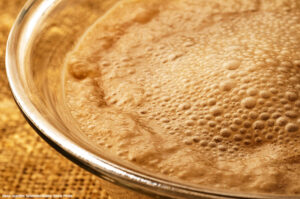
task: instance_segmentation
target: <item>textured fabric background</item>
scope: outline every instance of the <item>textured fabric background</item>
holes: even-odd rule
[[[73,198],[95,198],[106,199],[110,198],[105,190],[101,189],[100,180],[96,177],[82,169],[65,158],[53,149],[36,134],[26,122],[16,106],[10,93],[5,72],[5,46],[9,31],[18,13],[24,4],[26,0],[0,0],[0,198],[6,195],[27,194],[45,194],[49,195],[58,194],[72,194]]]

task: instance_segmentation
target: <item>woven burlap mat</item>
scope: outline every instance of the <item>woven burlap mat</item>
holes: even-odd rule
[[[98,198],[103,199],[112,198],[101,188],[99,179],[71,162],[54,150],[37,135],[26,122],[16,106],[10,93],[5,72],[5,46],[9,31],[18,13],[24,4],[26,0],[0,0],[0,197],[21,197],[27,194],[27,197],[41,195],[45,196],[48,195],[53,197],[65,194],[66,198],[72,195],[72,198]]]

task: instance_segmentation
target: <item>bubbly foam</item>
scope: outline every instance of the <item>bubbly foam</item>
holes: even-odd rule
[[[158,2],[158,0],[144,1],[127,0],[120,3],[88,30],[66,60],[68,71],[66,85],[66,95],[72,114],[79,124],[83,132],[100,145],[107,148],[122,158],[133,162],[153,171],[192,182],[222,188],[261,192],[292,193],[300,193],[300,167],[299,163],[300,125],[299,111],[300,107],[299,91],[300,87],[300,16],[299,5],[296,0],[258,1],[239,1],[239,5],[234,1],[197,1],[187,0]]]

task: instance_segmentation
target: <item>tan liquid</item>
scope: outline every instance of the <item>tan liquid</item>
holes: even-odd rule
[[[107,148],[121,158],[132,162],[146,169],[190,182],[213,187],[244,191],[300,194],[300,92],[300,8],[298,0],[270,0],[252,1],[232,0],[224,1],[188,0],[148,1],[126,0],[121,2],[100,19],[89,29],[66,59],[68,70],[66,84],[66,97],[73,116],[78,122],[83,132],[100,145]]]

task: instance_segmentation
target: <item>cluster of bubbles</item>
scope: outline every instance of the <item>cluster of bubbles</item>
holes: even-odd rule
[[[112,82],[115,78],[129,86],[127,87],[113,86],[106,93],[107,104],[128,111],[134,112],[142,118],[156,122],[164,129],[162,133],[169,134],[186,146],[221,157],[228,157],[233,158],[249,148],[255,148],[267,143],[292,145],[299,142],[300,114],[300,54],[299,44],[300,40],[298,18],[287,14],[276,14],[271,13],[251,13],[237,16],[231,19],[207,28],[198,30],[192,19],[180,21],[180,17],[173,34],[169,33],[168,37],[162,39],[134,40],[135,34],[124,36],[123,40],[130,50],[126,51],[126,55],[114,54],[108,54],[98,63],[102,76],[102,81]],[[145,24],[139,29],[159,37],[164,34],[163,24],[159,27],[149,27]],[[180,28],[180,22],[185,29],[182,34],[176,33]],[[137,48],[140,43],[146,44]]]
[[[220,62],[214,62],[210,58],[199,60],[202,54],[208,53],[211,49],[201,52],[206,47],[206,43],[195,44],[189,40],[182,41],[184,45],[179,52],[175,50],[170,54],[169,49],[163,44],[147,48],[148,57],[152,53],[153,58],[149,64],[151,70],[144,68],[145,78],[138,79],[137,83],[143,86],[145,103],[138,107],[140,116],[155,121],[161,125],[170,136],[176,136],[183,144],[201,151],[209,151],[219,157],[228,156],[232,158],[249,148],[258,147],[266,143],[292,144],[298,142],[298,135],[300,124],[299,114],[300,102],[299,94],[300,84],[298,53],[294,50],[280,49],[280,44],[288,42],[293,46],[289,49],[296,49],[296,45],[289,38],[279,39],[277,34],[284,34],[280,32],[273,33],[274,37],[267,41],[260,44],[262,46],[274,46],[274,52],[268,50],[244,49],[248,48],[241,42],[234,45],[228,45],[229,41],[227,35],[233,34],[230,29],[224,28],[224,36],[216,34],[217,45],[215,47],[218,51],[225,47],[228,54],[223,54]],[[251,34],[240,32],[235,33],[235,37],[240,37],[252,44],[251,37],[261,34],[254,26],[259,22],[253,21],[252,26],[248,28],[253,30]],[[245,25],[245,19],[240,19],[236,26]],[[211,55],[217,54],[216,50],[212,50]],[[264,36],[273,34],[267,31]],[[239,31],[246,31],[246,27]],[[161,62],[161,67],[156,66]],[[283,26],[281,30],[286,32]],[[243,54],[238,51],[245,51]],[[254,39],[253,43],[258,42]],[[235,51],[238,56],[235,57]]]

